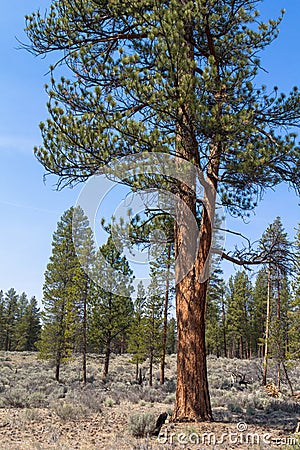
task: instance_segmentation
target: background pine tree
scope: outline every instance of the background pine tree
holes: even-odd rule
[[[38,307],[36,298],[32,297],[26,305],[22,316],[18,319],[18,323],[16,327],[15,336],[16,346],[16,350],[21,351],[36,351],[37,349],[36,345],[38,340],[40,339],[41,328],[40,315],[40,311]]]
[[[82,321],[79,320],[79,314],[80,304],[82,300],[82,291],[85,280],[85,273],[81,266],[74,248],[72,229],[72,224],[74,212],[74,208],[70,208],[62,216],[57,226],[57,229],[53,236],[52,249],[52,254],[45,273],[45,280],[43,288],[43,304],[44,308],[42,313],[43,323],[43,327],[41,335],[41,339],[38,345],[39,351],[42,358],[50,359],[54,361],[56,370],[55,377],[58,382],[61,362],[69,358],[82,340]]]
[[[133,316],[133,305],[130,297],[133,289],[132,282],[132,272],[126,259],[115,246],[112,237],[109,236],[106,244],[102,245],[97,254],[94,269],[94,275],[93,292],[91,296],[89,339],[97,350],[105,353],[105,359],[103,371],[103,375],[107,377],[109,366],[110,356],[114,346],[120,336],[127,335]],[[124,279],[127,281],[125,284]]]

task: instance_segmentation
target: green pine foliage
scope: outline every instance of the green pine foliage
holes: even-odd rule
[[[168,355],[172,354],[176,354],[177,346],[177,328],[176,321],[175,317],[171,317],[168,321],[167,334],[166,351]]]
[[[25,307],[21,316],[18,320],[18,323],[16,327],[16,335],[15,339],[16,343],[16,350],[23,351],[36,351],[37,349],[36,344],[40,337],[41,330],[40,313],[35,297],[32,297]]]
[[[295,87],[288,96],[279,93],[276,87],[270,93],[265,86],[259,87],[253,80],[262,68],[258,53],[269,45],[276,39],[284,11],[279,18],[263,23],[256,8],[260,1],[226,0],[222,2],[188,1],[183,4],[177,0],[159,3],[143,0],[128,3],[118,0],[112,2],[59,0],[52,3],[46,16],[39,12],[26,16],[29,41],[28,49],[37,56],[57,51],[61,52],[60,71],[66,66],[65,74],[59,81],[55,80],[55,66],[51,67],[51,82],[47,90],[49,97],[48,106],[50,117],[41,127],[44,144],[36,152],[37,157],[49,172],[59,175],[61,184],[85,179],[111,160],[112,156],[118,158],[133,152],[150,151],[175,152],[176,133],[182,133],[179,125],[192,119],[192,131],[201,148],[198,152],[200,167],[206,173],[207,159],[213,143],[219,145],[219,163],[226,176],[221,179],[219,188],[224,205],[236,213],[252,208],[261,189],[277,185],[283,179],[299,189],[298,149],[295,144],[295,134],[287,132],[281,135],[284,130],[281,126],[294,126],[299,124],[299,92]],[[189,42],[189,32],[192,32],[193,40]]]
[[[227,356],[226,335],[225,324],[226,326],[226,314],[225,283],[222,277],[222,271],[217,267],[213,272],[210,278],[207,296],[206,323],[206,338],[207,354],[215,354],[219,356]]]
[[[39,339],[41,327],[40,318],[40,314],[35,297],[32,297],[29,302],[27,296],[24,292],[19,296],[15,290],[16,289],[11,288],[4,294],[0,290],[0,350],[11,351],[37,351],[36,344]]]
[[[17,323],[18,315],[18,300],[19,298],[14,288],[10,288],[5,294],[4,299],[4,350],[9,351],[13,350],[15,346],[15,332]]]
[[[250,338],[251,334],[251,324],[252,294],[252,286],[247,274],[244,270],[236,273],[236,275],[231,277],[229,281],[229,285],[227,301],[228,306],[227,313],[227,322],[228,344],[229,356],[242,358],[249,357],[251,354]]]

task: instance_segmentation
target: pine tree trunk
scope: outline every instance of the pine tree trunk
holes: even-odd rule
[[[277,367],[278,368],[277,373],[277,387],[280,392],[281,382],[281,370],[282,350],[282,343],[281,322],[281,296],[280,279],[280,275],[278,272],[277,289],[278,294],[277,305],[277,314],[278,330],[278,334],[277,338],[278,340],[278,344]]]
[[[294,396],[294,392],[292,384],[288,374],[286,366],[284,361],[283,360],[282,365],[284,370],[285,376],[290,388],[291,394],[293,396]]]
[[[224,356],[226,359],[228,355],[227,348],[226,331],[225,313],[225,308],[223,296],[222,294],[222,322],[223,340],[223,346]]]
[[[139,368],[139,374],[138,381],[139,385],[142,385],[143,381],[143,377],[142,370],[143,369]]]
[[[266,322],[265,339],[264,359],[263,368],[264,366],[263,378],[263,385],[267,385],[267,377],[268,357],[268,351],[269,337],[270,317],[270,312],[271,292],[271,277],[270,266],[268,269],[268,281],[267,302]]]
[[[166,280],[165,293],[164,307],[163,316],[163,324],[162,343],[162,347],[160,367],[160,384],[163,385],[165,380],[165,359],[166,351],[167,335],[168,319],[169,297],[169,285],[170,269],[170,265],[171,247],[169,243],[168,248],[168,250],[167,259],[168,257],[167,266]]]
[[[6,334],[5,345],[5,351],[8,351],[8,337]]]
[[[149,363],[149,385],[152,386],[153,384],[153,351],[152,348],[150,352]]]
[[[135,368],[136,369],[135,372],[135,378],[138,383],[139,379],[139,364],[137,360]]]
[[[82,335],[82,381],[85,386],[87,379],[87,377],[86,358],[87,346],[87,288],[88,290],[87,285],[85,288],[83,303],[83,314]]]
[[[110,358],[111,351],[110,344],[110,340],[107,344],[105,354],[105,358],[103,371],[103,375],[105,378],[108,374]]]
[[[209,256],[212,234],[211,214],[205,208],[200,231],[199,247],[197,251],[196,260],[193,267],[183,279],[179,281],[176,287],[176,309],[178,334],[177,357],[177,379],[176,400],[173,417],[176,421],[212,421],[212,414],[208,386],[206,356],[205,333],[206,298],[208,283],[207,263]],[[197,241],[197,236],[194,236],[190,228],[186,226],[175,227],[175,256],[180,255],[182,262],[185,256],[187,261],[190,255],[185,253],[189,253]],[[193,210],[193,198],[186,198],[185,203]],[[179,223],[184,223],[184,217],[179,216]],[[178,268],[175,264],[176,277]]]
[[[177,318],[178,336],[177,359],[177,378],[176,401],[174,413],[174,418],[179,421],[187,421],[212,420],[212,415],[208,387],[206,359],[205,338],[205,305],[207,282],[199,284],[195,297],[191,300],[189,295],[193,292],[190,284],[194,282],[193,276],[188,276],[180,283],[181,285],[177,295]]]
[[[211,146],[211,159],[213,163],[209,165],[205,182],[205,190],[203,204],[202,219],[198,236],[194,232],[183,208],[177,208],[177,223],[175,227],[175,255],[176,261],[175,265],[176,291],[176,310],[178,333],[177,358],[177,381],[176,398],[173,419],[177,421],[212,421],[212,414],[209,394],[206,357],[205,332],[206,303],[212,234],[215,212],[216,190],[217,184],[216,177],[218,172],[220,145]],[[196,217],[196,197],[187,189],[182,188],[180,193],[180,197]],[[189,267],[190,258],[195,257],[192,269],[182,278],[184,267]],[[186,173],[187,185],[191,187],[193,174],[189,178]],[[195,251],[195,255],[191,254],[196,245],[198,242],[198,247]]]
[[[244,352],[243,345],[243,340],[242,336],[240,336],[240,340],[239,351],[239,355],[240,359],[243,359]]]
[[[60,380],[60,359],[57,359],[56,362],[55,378],[55,379],[58,383]]]

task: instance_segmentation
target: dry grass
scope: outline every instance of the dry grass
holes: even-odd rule
[[[80,355],[62,366],[60,384],[54,380],[54,370],[51,364],[38,360],[35,353],[0,352],[0,449],[83,449],[122,449],[149,450],[185,448],[177,437],[184,433],[187,448],[222,448],[249,448],[240,442],[232,447],[217,444],[213,446],[206,442],[194,443],[196,436],[201,437],[205,433],[213,433],[219,437],[225,432],[237,433],[237,422],[246,423],[248,432],[261,434],[269,432],[273,438],[296,437],[291,434],[296,427],[297,419],[300,415],[300,403],[295,402],[289,395],[287,385],[283,382],[281,398],[273,399],[261,385],[261,362],[257,360],[246,361],[209,357],[208,364],[211,396],[215,422],[208,424],[166,424],[162,430],[166,438],[166,442],[159,442],[155,437],[141,438],[134,437],[147,435],[147,430],[161,412],[172,412],[176,388],[175,355],[168,357],[166,371],[167,382],[161,387],[157,378],[158,366],[155,372],[154,384],[151,388],[147,382],[141,387],[134,382],[134,367],[130,362],[130,355],[114,356],[111,362],[110,375],[104,380],[102,376],[103,357],[96,355],[88,355],[88,381],[85,387],[81,382],[81,360]],[[300,363],[289,370],[295,391],[300,391]],[[231,372],[245,373],[248,384],[247,388],[232,383]],[[300,448],[292,441],[281,442],[280,448]],[[270,369],[270,381],[275,380],[275,368]],[[142,367],[147,378],[147,363]],[[256,448],[279,448],[271,445]]]

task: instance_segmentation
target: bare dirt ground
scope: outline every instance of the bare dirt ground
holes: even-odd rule
[[[128,355],[113,357],[110,374],[104,381],[101,375],[102,357],[90,355],[88,361],[89,376],[87,385],[83,387],[80,381],[80,356],[64,365],[60,383],[55,383],[53,367],[47,362],[39,361],[34,353],[0,352],[0,449],[40,449],[63,449],[67,450],[84,449],[106,450],[115,449],[149,450],[196,449],[300,449],[300,434],[295,434],[300,411],[300,406],[295,398],[291,398],[284,383],[281,398],[271,398],[260,385],[261,369],[259,360],[245,361],[209,358],[208,362],[212,403],[215,421],[211,423],[186,423],[174,424],[170,421],[163,426],[159,437],[135,437],[143,427],[138,420],[144,418],[147,423],[156,420],[161,412],[171,413],[175,396],[175,356],[168,357],[165,386],[161,387],[155,378],[153,388],[145,382],[143,387],[134,383],[134,368]],[[241,373],[247,373],[248,388],[232,385],[231,372],[237,370]],[[289,370],[296,391],[300,391],[300,362]],[[144,373],[148,369],[145,362]]]

